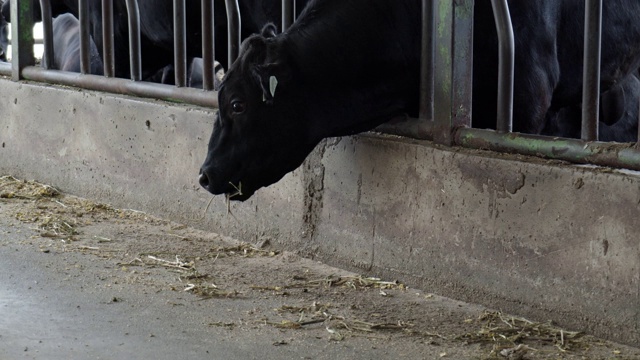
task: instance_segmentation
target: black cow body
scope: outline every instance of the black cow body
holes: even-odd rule
[[[405,113],[415,114],[417,109],[420,52],[421,0],[315,0],[310,3],[298,20],[287,32],[277,36],[271,28],[245,41],[240,56],[227,73],[219,94],[220,109],[216,117],[207,157],[201,170],[200,184],[215,195],[225,193],[235,200],[246,200],[259,188],[273,183],[298,166],[322,138],[347,135],[371,129],[395,116]],[[511,0],[509,4],[514,27],[516,51],[514,110],[514,131],[541,134],[553,114],[564,108],[579,105],[581,98],[584,0]],[[608,0],[604,2],[602,65],[602,90],[606,91],[635,70],[640,62],[640,0]],[[474,42],[473,117],[474,127],[494,128],[496,119],[497,38],[490,0],[476,0],[474,14]],[[559,122],[574,121],[573,117],[552,119]]]
[[[638,119],[640,108],[640,81],[634,72],[619,81],[601,94],[600,120],[598,132],[600,141],[636,142],[638,138]],[[550,111],[547,115],[547,123],[541,134],[552,136],[558,136],[576,138],[581,138],[581,124],[582,110],[580,104],[576,104],[561,109],[556,112]]]
[[[81,72],[80,51],[80,25],[78,19],[73,15],[69,13],[58,15],[53,21],[53,43],[55,68],[65,71],[76,72]],[[90,74],[103,75],[103,64],[99,53],[94,42],[91,39],[89,48],[90,62]]]

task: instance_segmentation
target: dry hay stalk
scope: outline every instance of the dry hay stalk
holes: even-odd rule
[[[469,333],[459,337],[469,343],[489,343],[494,345],[492,353],[498,353],[503,350],[516,348],[519,344],[548,343],[555,345],[562,352],[578,348],[580,344],[579,340],[583,334],[579,332],[567,331],[554,326],[549,322],[544,323],[531,321],[523,318],[504,315],[500,312],[494,312],[486,311],[476,320],[483,323],[481,329],[475,333]],[[527,350],[533,350],[533,348],[527,348]]]
[[[336,277],[331,275],[321,279],[294,282],[289,284],[278,286],[258,286],[254,285],[250,287],[255,290],[280,291],[285,289],[298,288],[319,287],[323,285],[326,285],[330,287],[338,287],[340,286],[355,289],[365,288],[388,289],[406,290],[406,286],[398,281],[383,281],[379,278],[358,276],[342,276]]]
[[[10,176],[2,176],[0,179],[0,191],[0,198],[11,199],[20,199],[35,200],[45,198],[51,198],[56,197],[60,194],[58,190],[48,185],[41,184],[34,181],[22,181]]]
[[[210,252],[215,252],[217,258],[222,254],[229,256],[238,255],[242,257],[272,257],[277,255],[280,253],[277,251],[260,249],[251,244],[247,243],[243,243],[237,246],[223,247],[215,247],[210,250]]]

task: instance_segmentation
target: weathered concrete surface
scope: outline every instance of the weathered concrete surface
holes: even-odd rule
[[[259,191],[253,199],[242,204],[232,203],[230,215],[222,197],[215,198],[205,215],[210,196],[198,188],[196,174],[205,154],[213,111],[75,90],[14,83],[2,79],[0,83],[7,95],[0,99],[0,172],[51,183],[69,192],[106,201],[120,207],[134,207],[246,240],[268,237],[285,247],[341,267],[397,278],[433,292],[541,320],[552,319],[558,324],[631,344],[640,345],[640,212],[640,179],[637,175],[516,158],[494,158],[482,153],[438,148],[431,144],[386,137],[365,136],[331,140],[319,146],[306,164],[274,186]]]

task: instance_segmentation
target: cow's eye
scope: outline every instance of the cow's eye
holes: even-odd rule
[[[233,101],[231,104],[231,108],[234,113],[239,114],[244,112],[245,110],[245,103],[242,101]]]

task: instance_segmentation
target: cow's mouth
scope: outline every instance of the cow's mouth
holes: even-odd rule
[[[225,184],[214,184],[206,173],[202,172],[199,177],[199,182],[202,187],[209,192],[215,195],[219,195],[224,194],[228,200],[239,201],[244,201],[250,198],[255,192],[254,188],[244,185],[241,181],[235,182],[230,181]]]

